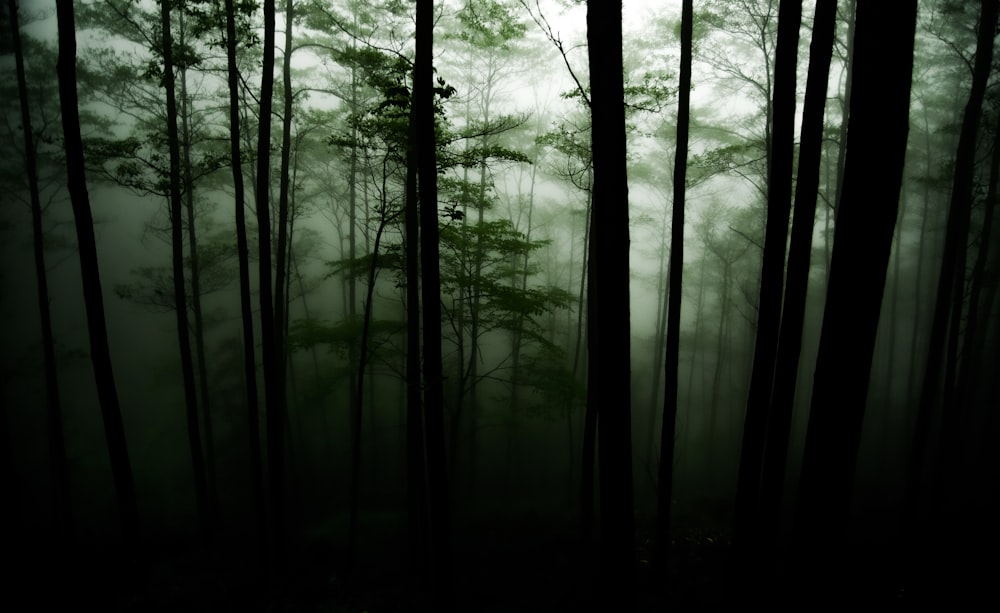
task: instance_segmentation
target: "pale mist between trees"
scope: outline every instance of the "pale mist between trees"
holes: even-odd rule
[[[0,409],[6,604],[139,611],[724,611],[760,606],[807,610],[832,606],[970,606],[995,582],[997,533],[1000,419],[1000,246],[995,218],[1000,167],[1000,93],[995,55],[999,0],[654,0],[622,3],[575,0],[172,0],[7,1],[0,12],[3,125]]]

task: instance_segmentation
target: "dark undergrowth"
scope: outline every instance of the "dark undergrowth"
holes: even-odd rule
[[[352,571],[345,568],[343,546],[321,526],[307,531],[288,550],[286,571],[279,574],[260,571],[258,550],[244,539],[217,540],[211,547],[194,547],[178,541],[148,545],[142,559],[127,561],[123,553],[104,547],[78,547],[60,552],[37,545],[3,555],[11,564],[5,572],[7,610],[95,610],[131,612],[237,612],[420,613],[433,611],[420,579],[408,570],[405,535],[390,522],[368,517],[363,526],[362,551]],[[596,546],[585,546],[571,526],[528,514],[500,520],[485,517],[455,527],[453,592],[457,611],[484,613],[593,611]],[[739,600],[725,601],[726,567],[729,545],[724,535],[701,529],[683,528],[673,542],[665,576],[654,571],[648,559],[651,535],[641,524],[637,533],[635,602],[637,611],[717,611],[740,610]],[[980,601],[991,611],[997,600],[990,587],[996,562],[959,560],[950,576],[929,573],[918,581],[901,584],[898,573],[883,563],[891,558],[884,550],[858,550],[857,564],[840,594],[812,594],[818,603],[835,602],[883,611],[924,610],[931,602],[943,605],[962,599]],[[787,597],[796,588],[777,581],[778,592],[764,597],[772,610],[794,608]]]

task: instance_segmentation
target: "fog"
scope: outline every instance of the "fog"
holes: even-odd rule
[[[572,2],[447,2],[437,4],[434,51],[438,91],[445,443],[456,549],[473,556],[549,533],[568,543],[579,534],[587,372],[586,253],[592,177],[585,3]],[[406,293],[404,207],[414,23],[411,3],[296,2],[291,78],[289,229],[286,339],[285,502],[289,543],[340,570],[350,536],[352,429],[363,327],[368,358],[361,413],[357,548],[365,568],[395,567],[407,533]],[[677,429],[672,500],[673,538],[710,548],[731,536],[747,395],[753,359],[768,190],[770,117],[778,1],[696,3],[681,319]],[[166,129],[157,2],[77,2],[80,111],[111,358],[123,418],[144,547],[152,553],[202,547],[172,281]],[[856,467],[850,537],[854,543],[896,544],[923,383],[930,342],[960,130],[972,80],[978,9],[928,0],[919,6],[906,162]],[[174,9],[173,41],[190,54],[177,66],[183,151],[193,178],[184,178],[184,256],[191,343],[205,347],[193,360],[216,547],[250,548],[255,527],[238,277],[224,37],[219,3],[180,2]],[[680,1],[625,3],[624,46],[629,195],[632,467],[638,553],[655,536],[669,255],[677,107]],[[20,2],[32,124],[37,140],[46,270],[69,478],[73,543],[84,551],[113,551],[122,537],[105,431],[92,366],[58,105],[54,2]],[[9,459],[7,505],[15,507],[17,531],[40,543],[56,537],[59,518],[39,312],[29,189],[8,11],[4,8],[0,101],[4,104],[0,290],[0,370]],[[996,239],[990,233],[996,198],[996,70],[983,105],[972,181],[974,194],[951,362],[969,353],[958,368],[968,406],[960,423],[964,475],[953,491],[962,509],[987,507],[997,479],[983,470],[996,430],[997,366]],[[819,190],[779,539],[791,534],[844,167],[850,16],[842,5],[828,88]],[[249,33],[240,48],[242,145],[258,375],[263,373],[256,209],[261,20],[256,8],[242,18]],[[284,6],[278,6],[271,160],[272,245],[277,250],[285,38]],[[795,133],[799,134],[814,3],[805,1],[800,33]],[[189,210],[198,233],[200,306],[194,304]],[[931,472],[940,452],[941,403],[936,401],[927,456]],[[263,378],[259,375],[261,441],[267,441]],[[363,323],[369,274],[375,273],[370,322]],[[372,611],[386,602],[360,586]],[[720,585],[721,567],[711,567],[709,585]]]

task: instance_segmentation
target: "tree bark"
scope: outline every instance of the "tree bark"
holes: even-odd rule
[[[795,531],[796,560],[793,573],[804,598],[846,598],[850,596],[842,588],[850,560],[846,545],[846,532],[877,327],[897,212],[909,121],[909,106],[917,0],[894,3],[863,3],[858,8],[855,69],[848,138],[853,145],[847,156],[843,198],[838,216],[800,480]]]
[[[621,2],[601,2],[590,0],[587,6],[587,30],[591,85],[592,149],[594,164],[594,200],[590,275],[588,401],[597,405],[599,455],[601,550],[597,597],[605,610],[630,611],[634,609],[634,578],[635,567],[631,428],[628,198],[623,71]]]
[[[432,557],[431,576],[433,596],[437,610],[447,613],[455,609],[451,583],[452,552],[450,497],[444,433],[443,380],[442,360],[437,173],[433,78],[433,32],[434,0],[416,0],[416,39],[414,69],[414,108],[420,196],[420,233],[422,284],[421,289],[423,308],[424,408]]]
[[[773,382],[781,315],[786,249],[792,191],[791,180],[793,172],[796,69],[802,0],[781,0],[779,7],[774,89],[770,172],[768,180],[767,218],[765,231],[754,355],[747,401],[737,484],[731,556],[732,596],[740,599],[757,596],[753,593],[760,587],[759,573],[766,570],[751,556],[761,546],[760,486],[769,408]]]
[[[249,272],[249,250],[245,217],[245,191],[240,148],[240,130],[239,77],[236,59],[236,34],[234,0],[226,0],[226,30],[228,73],[230,132],[230,154],[234,183],[234,199],[239,267],[239,278],[246,398],[252,492],[260,544],[261,562],[266,563],[268,552],[266,519],[259,425],[259,401],[258,397],[252,308]]]
[[[176,317],[186,411],[188,440],[192,462],[196,501],[203,541],[208,542],[211,538],[211,527],[207,483],[200,428],[197,396],[192,354],[191,350],[187,300],[184,273],[183,230],[180,161],[175,83],[171,29],[170,3],[164,1],[161,5],[161,25],[163,36],[164,85],[166,90],[167,134],[169,150],[169,162],[170,206],[173,284]]]
[[[259,289],[263,368],[266,400],[267,452],[271,517],[271,563],[275,571],[280,572],[284,566],[284,403],[281,371],[283,362],[279,354],[278,329],[273,300],[270,207],[270,176],[271,118],[273,105],[275,5],[274,0],[264,0],[263,72],[261,82],[258,140],[256,211],[258,225]]]
[[[90,343],[90,350],[111,464],[120,518],[125,544],[130,557],[136,557],[140,534],[134,484],[122,417],[112,367],[93,225],[93,218],[87,189],[78,104],[76,58],[75,19],[72,2],[58,2],[57,7],[59,57],[57,67],[67,169],[67,183],[75,219]]]
[[[671,237],[666,336],[666,352],[664,362],[664,398],[658,478],[657,501],[657,533],[653,561],[660,569],[664,568],[670,540],[671,503],[673,488],[673,465],[678,405],[680,319],[683,283],[683,251],[687,163],[689,138],[693,24],[693,0],[684,0],[682,6],[681,29],[681,55],[677,128],[677,143],[674,163]]]
[[[789,439],[801,348],[816,210],[823,136],[823,121],[836,24],[837,0],[818,0],[815,11],[809,55],[810,59],[805,96],[791,238],[785,291],[778,342],[774,385],[767,425],[766,444],[764,451],[759,509],[763,542],[773,545],[777,542]]]

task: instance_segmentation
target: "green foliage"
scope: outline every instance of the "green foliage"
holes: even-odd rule
[[[358,315],[352,318],[348,316],[332,324],[320,319],[296,319],[289,324],[288,344],[292,351],[309,350],[317,346],[326,346],[330,351],[346,357],[350,349],[358,350],[360,346],[364,323],[364,316]],[[373,319],[369,323],[369,333],[373,345],[378,344],[377,341],[405,331],[405,321]]]
[[[444,224],[441,228],[441,275],[442,291],[447,294],[463,294],[471,307],[474,301],[478,303],[478,320],[482,329],[522,330],[536,325],[536,317],[556,309],[569,307],[574,298],[562,289],[547,287],[521,289],[517,281],[523,273],[525,258],[548,242],[530,241],[506,219],[472,224]],[[529,277],[537,271],[534,267],[528,267]]]
[[[549,343],[542,343],[533,351],[523,354],[517,384],[531,389],[535,393],[525,402],[525,409],[530,416],[546,419],[564,418],[567,412],[572,412],[584,406],[586,387],[575,379],[571,371],[565,366],[566,358],[562,349]]]
[[[513,41],[519,40],[525,37],[527,30],[526,24],[521,20],[520,13],[514,6],[493,0],[467,0],[457,14],[462,30],[450,37],[480,48],[510,51]]]

